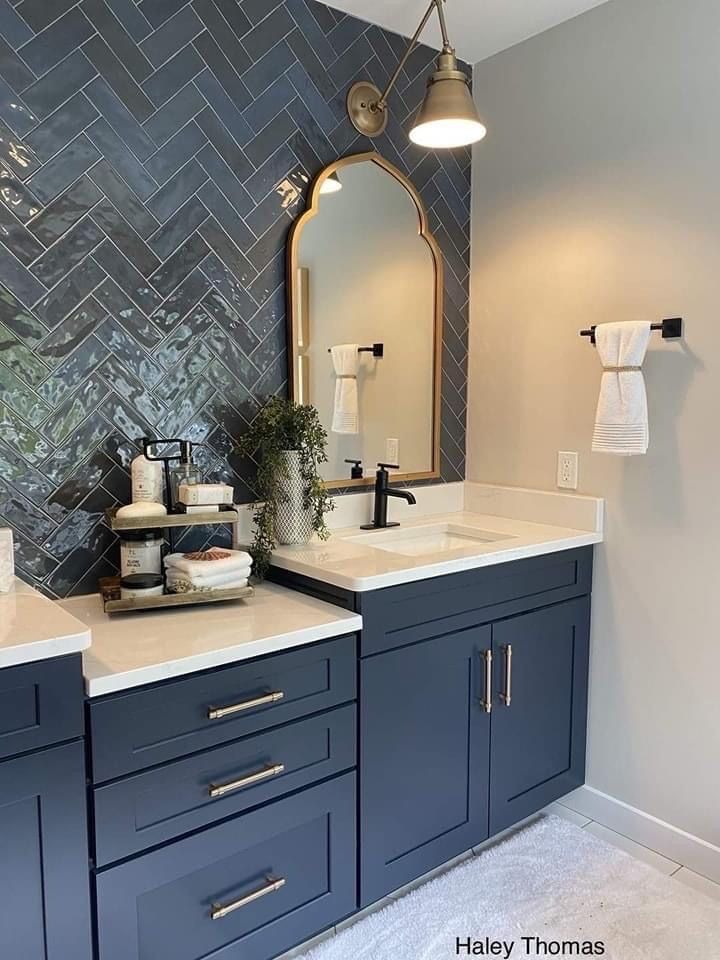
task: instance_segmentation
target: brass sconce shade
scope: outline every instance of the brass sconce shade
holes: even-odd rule
[[[432,0],[404,56],[398,65],[383,93],[370,81],[361,81],[352,85],[347,98],[348,114],[355,128],[366,137],[377,137],[385,131],[388,121],[388,97],[410,55],[418,44],[420,35],[435,10],[438,14],[443,40],[443,49],[438,59],[437,70],[429,78],[426,96],[409,135],[413,143],[433,149],[449,149],[469,145],[479,141],[486,135],[486,128],[479,118],[471,93],[467,75],[459,69],[454,50],[449,41],[443,6],[445,0]]]
[[[333,194],[342,190],[342,184],[336,172],[332,172],[325,180],[320,187],[320,193],[324,195]]]
[[[429,79],[426,95],[409,135],[411,140],[418,145],[434,149],[453,148],[477,142],[486,136],[486,128],[479,118],[469,87],[466,75],[457,69],[456,58],[447,52],[439,57],[439,70]]]

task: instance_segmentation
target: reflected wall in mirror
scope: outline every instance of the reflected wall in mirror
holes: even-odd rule
[[[376,462],[392,460],[394,440],[400,469],[394,479],[420,479],[439,477],[440,379],[442,332],[443,265],[439,247],[430,233],[423,204],[413,185],[400,171],[374,152],[341,159],[325,169],[314,183],[306,211],[293,226],[288,247],[291,390],[295,400],[315,405],[329,434],[329,462],[323,466],[323,477],[330,486],[350,486],[351,468],[345,460],[362,460],[367,477],[354,483],[373,483]],[[348,351],[344,363],[329,352],[340,345],[357,345],[361,352]],[[348,379],[356,365],[356,388]],[[349,428],[350,432],[338,433],[332,426]],[[344,417],[336,416],[338,402]]]

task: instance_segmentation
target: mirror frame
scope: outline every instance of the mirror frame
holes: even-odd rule
[[[413,200],[418,217],[418,233],[425,241],[432,256],[435,277],[434,296],[432,464],[430,470],[418,472],[398,472],[391,475],[392,480],[402,482],[440,478],[441,394],[444,302],[444,264],[441,249],[430,229],[424,204],[416,187],[400,170],[374,150],[345,157],[331,163],[320,172],[312,183],[304,211],[292,224],[287,243],[287,276],[288,380],[290,397],[301,404],[307,402],[303,389],[301,366],[304,357],[300,347],[306,340],[309,304],[307,283],[302,283],[298,263],[298,250],[304,226],[318,214],[322,184],[332,175],[351,165],[369,161],[375,163],[397,180]],[[375,485],[373,464],[373,475],[362,479],[331,480],[324,482],[327,489],[337,489]]]

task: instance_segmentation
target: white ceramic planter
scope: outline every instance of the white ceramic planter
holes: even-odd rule
[[[275,528],[275,536],[278,542],[283,545],[308,543],[312,535],[312,511],[303,507],[304,493],[303,482],[300,470],[300,451],[285,451],[283,455],[285,468],[280,483],[282,498],[278,504]]]

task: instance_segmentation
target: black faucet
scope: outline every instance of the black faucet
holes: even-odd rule
[[[388,498],[393,497],[404,499],[410,505],[416,505],[416,499],[412,492],[390,488],[388,469],[400,469],[397,465],[382,463],[378,463],[378,469],[376,473],[374,510],[374,519],[372,523],[364,525],[360,528],[365,530],[380,529],[399,526],[401,524],[394,522],[389,522],[387,518],[388,504]]]

